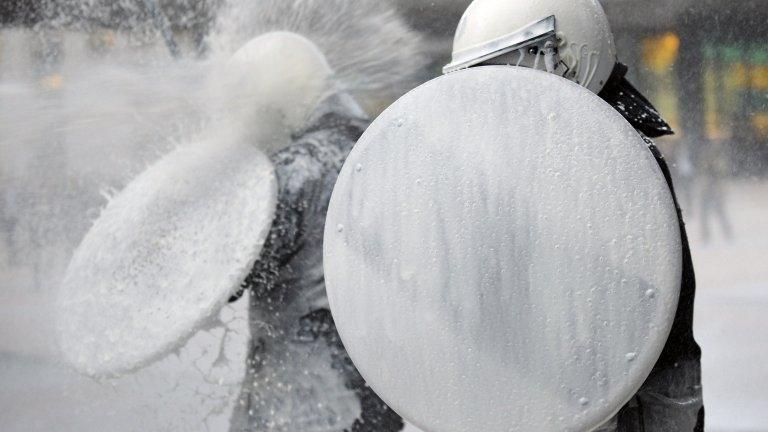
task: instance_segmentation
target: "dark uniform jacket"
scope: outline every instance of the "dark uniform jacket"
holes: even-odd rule
[[[704,412],[701,382],[701,351],[693,337],[693,313],[695,293],[695,278],[689,244],[681,210],[675,195],[668,164],[650,139],[674,133],[648,100],[639,93],[625,78],[627,70],[624,65],[618,63],[612,77],[599,95],[619,112],[643,135],[660,166],[675,200],[682,239],[683,272],[679,302],[671,333],[660,357],[646,381],[638,392],[609,423],[597,430],[601,432],[615,431],[624,432],[689,431],[702,432],[704,428]]]
[[[231,421],[231,431],[266,432],[270,431],[293,432],[374,432],[397,431],[403,428],[403,421],[373,393],[356,370],[343,347],[331,316],[326,295],[322,260],[324,225],[331,194],[342,164],[367,125],[361,109],[348,95],[336,94],[321,103],[305,129],[294,136],[293,144],[272,156],[279,187],[276,217],[261,256],[244,285],[250,294],[250,329],[252,338],[249,350],[246,375]]]

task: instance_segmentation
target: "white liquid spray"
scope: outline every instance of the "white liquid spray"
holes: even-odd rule
[[[212,119],[210,94],[205,91],[212,70],[249,39],[270,31],[285,30],[302,34],[320,47],[336,74],[335,85],[371,101],[373,107],[409,89],[422,73],[425,62],[419,39],[387,5],[372,1],[348,2],[339,0],[253,1],[238,0],[222,5],[207,40],[208,54],[203,60],[189,54],[194,51],[181,42],[182,60],[173,60],[151,20],[139,20],[140,14],[124,14],[116,33],[106,32],[106,43],[85,32],[100,17],[113,16],[110,8],[130,9],[135,2],[55,2],[71,6],[68,12],[45,23],[46,33],[61,39],[60,56],[52,68],[33,76],[39,59],[30,53],[29,43],[42,33],[30,30],[0,31],[4,43],[0,57],[0,151],[2,155],[0,201],[3,250],[3,292],[37,301],[40,321],[24,331],[24,338],[7,339],[10,351],[33,351],[56,362],[58,355],[53,348],[53,322],[45,317],[72,252],[109,200],[154,161],[204,132]],[[199,430],[202,424],[211,429],[226,429],[230,408],[242,377],[247,339],[244,311],[227,307],[219,321],[226,324],[197,334],[178,353],[134,374],[110,381],[108,389],[82,380],[68,386],[67,395],[90,394],[79,417],[110,430],[147,429]],[[135,423],[122,423],[114,413],[129,407]],[[88,405],[98,399],[108,410]],[[34,380],[46,374],[36,370]],[[226,346],[218,344],[226,334]]]

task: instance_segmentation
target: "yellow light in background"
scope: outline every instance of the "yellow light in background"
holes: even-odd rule
[[[670,124],[678,133],[682,132],[679,120],[679,104],[680,106],[677,78],[673,71],[673,67],[677,60],[680,48],[680,38],[674,32],[667,32],[644,38],[641,47],[644,66],[643,70],[648,72],[653,76],[648,81],[646,90],[649,96],[659,110]]]
[[[678,57],[680,45],[680,39],[676,33],[668,32],[660,35],[646,38],[643,41],[643,57],[644,63],[647,67],[655,72],[661,72],[670,69],[674,64]]]
[[[768,137],[768,113],[759,113],[752,116],[752,123],[756,131],[760,136],[764,138]]]
[[[761,66],[753,66],[750,71],[750,77],[751,86],[754,90],[763,91],[768,91],[768,66]]]
[[[115,31],[110,29],[99,29],[94,31],[89,35],[88,44],[91,50],[98,53],[104,53],[116,47],[117,43],[117,35]]]
[[[54,73],[43,77],[39,79],[39,84],[43,90],[50,91],[60,90],[64,83],[64,79],[62,75],[57,73]]]
[[[743,89],[749,86],[750,79],[750,75],[746,66],[742,63],[734,63],[729,69],[725,78],[725,82],[726,86],[737,89]]]

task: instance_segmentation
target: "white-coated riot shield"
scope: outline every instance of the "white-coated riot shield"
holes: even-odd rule
[[[681,239],[674,201],[660,169],[643,139],[617,112],[589,91],[552,74],[521,68],[488,65],[444,76],[418,87],[391,106],[369,128],[350,155],[335,186],[325,229],[324,266],[331,309],[346,349],[368,383],[396,411],[428,432],[592,430],[609,419],[640,387],[660,355],[675,316],[681,278]]]
[[[260,253],[272,223],[276,207],[277,185],[272,164],[266,155],[251,145],[212,139],[176,149],[150,167],[110,201],[75,252],[60,288],[57,304],[57,326],[60,346],[67,360],[83,373],[95,376],[106,376],[134,370],[177,349],[219,311],[246,277]]]

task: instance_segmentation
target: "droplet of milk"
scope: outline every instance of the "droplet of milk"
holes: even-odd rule
[[[342,233],[344,230],[344,225],[340,224],[337,227],[337,231],[338,233]]]
[[[582,397],[583,398],[579,399],[579,404],[583,406],[584,406],[588,405],[590,401],[589,400],[588,398]]]
[[[357,164],[355,168],[356,173],[357,172],[361,172],[363,169],[363,168],[362,164]]]
[[[654,298],[656,294],[656,292],[654,289],[650,289],[645,292],[645,296],[650,299]]]
[[[637,356],[637,354],[633,352],[629,353],[627,353],[625,357],[628,362],[631,362],[635,360]]]

